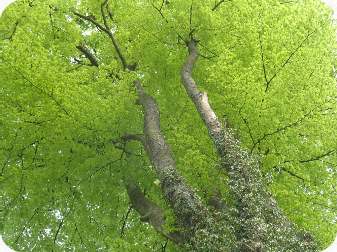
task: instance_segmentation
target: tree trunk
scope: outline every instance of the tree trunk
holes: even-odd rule
[[[163,194],[170,205],[178,221],[177,226],[181,228],[180,232],[174,233],[167,233],[163,230],[164,218],[162,217],[163,209],[156,204],[145,198],[138,186],[127,184],[127,190],[133,207],[142,215],[141,220],[149,222],[156,230],[174,242],[179,243],[189,250],[198,251],[305,251],[315,250],[316,245],[309,234],[303,231],[299,230],[287,220],[266,185],[266,180],[262,175],[259,169],[259,156],[249,153],[247,149],[241,146],[239,141],[230,128],[222,126],[209,104],[207,93],[199,91],[191,75],[193,68],[198,56],[197,40],[192,40],[187,43],[189,54],[181,70],[181,78],[188,95],[194,103],[199,114],[206,126],[220,158],[220,167],[227,176],[228,196],[232,202],[228,207],[225,203],[220,191],[216,189],[216,195],[208,200],[208,204],[214,207],[213,216],[197,195],[193,193],[183,181],[177,170],[171,151],[160,130],[160,114],[156,100],[146,93],[138,80],[133,81],[138,90],[138,103],[144,107],[144,135],[140,136],[127,133],[122,139],[127,140],[131,139],[140,141],[143,145],[152,164],[156,170]]]
[[[190,190],[188,186],[183,181],[177,170],[170,148],[160,130],[160,115],[158,105],[155,99],[145,92],[139,81],[137,79],[134,83],[138,90],[138,102],[143,108],[145,113],[144,118],[144,136],[138,136],[127,133],[122,139],[125,140],[132,139],[141,141],[153,166],[156,170],[163,194],[170,205],[179,222],[177,226],[184,228],[184,232],[179,234],[183,237],[188,240],[199,229],[204,228],[204,224],[201,220],[208,218],[208,212],[205,206],[203,206],[198,196]],[[134,207],[146,220],[151,220],[150,215],[153,208],[157,214],[164,213],[152,204],[145,197],[135,200],[131,193],[128,194]],[[154,225],[155,229],[159,232],[163,233],[162,226],[164,222],[161,222],[160,225]],[[139,189],[128,187],[128,193],[131,189],[134,192]],[[177,239],[167,235],[172,241],[177,242]],[[150,205],[153,207],[140,207],[140,205],[148,206]],[[160,218],[157,215],[156,219]]]
[[[259,156],[249,153],[247,149],[241,146],[239,141],[230,128],[223,127],[209,104],[207,93],[199,91],[191,75],[193,68],[198,56],[197,41],[192,39],[187,45],[188,47],[189,55],[181,70],[181,78],[187,93],[190,98],[194,103],[199,114],[206,126],[208,130],[209,135],[213,141],[221,161],[221,166],[226,172],[229,178],[227,185],[229,188],[229,194],[234,201],[235,210],[239,221],[236,237],[238,241],[236,245],[239,251],[261,251],[262,248],[268,246],[272,239],[269,232],[273,230],[279,236],[285,235],[292,238],[296,237],[296,243],[302,242],[306,246],[304,251],[310,249],[314,249],[316,245],[312,241],[312,237],[303,231],[296,230],[294,226],[287,220],[272,194],[266,186],[266,180],[262,175],[259,169]],[[291,248],[294,244],[287,243],[287,239],[277,241],[280,248]],[[263,228],[263,224],[273,226],[270,228]],[[218,203],[221,191],[216,194]]]
[[[176,225],[181,229],[176,233],[167,232],[162,228],[165,221],[163,217],[163,209],[155,203],[145,198],[138,185],[131,180],[126,186],[128,195],[133,206],[142,216],[140,220],[148,222],[159,232],[175,243],[179,243],[188,250],[199,251],[303,251],[314,250],[316,245],[312,242],[312,238],[304,232],[300,231],[286,219],[270,192],[266,187],[265,180],[259,170],[259,158],[255,155],[250,154],[240,143],[230,128],[223,127],[209,104],[207,93],[199,91],[191,75],[195,63],[198,57],[197,40],[193,39],[187,43],[189,54],[181,70],[181,78],[188,95],[195,105],[197,110],[205,125],[217,151],[220,159],[219,169],[229,177],[225,183],[229,190],[226,197],[230,199],[229,203],[222,199],[221,191],[216,190],[216,195],[207,201],[214,209],[212,215],[207,206],[202,203],[200,197],[189,189],[178,172],[169,146],[165,140],[160,128],[160,114],[157,101],[144,91],[139,80],[135,80],[134,84],[138,90],[138,102],[144,109],[144,135],[134,135],[127,132],[121,140],[136,140],[142,143],[157,174],[163,194],[170,206],[177,219]],[[105,28],[90,18],[75,12],[74,14],[91,22],[109,35],[122,62],[124,71],[134,71],[135,67],[128,67],[115,39],[108,26],[103,7],[107,4],[108,0],[101,5],[101,10]],[[86,54],[93,66],[97,66],[97,62],[91,55]],[[77,48],[83,52],[83,48]]]

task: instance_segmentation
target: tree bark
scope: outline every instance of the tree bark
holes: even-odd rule
[[[163,226],[165,224],[165,220],[163,217],[164,210],[159,206],[155,203],[146,198],[145,197],[139,186],[132,185],[133,181],[130,181],[130,183],[126,185],[127,192],[130,199],[132,205],[136,211],[142,214],[141,221],[147,222],[153,226],[157,232],[163,234],[167,238],[176,243],[180,243],[180,237],[179,233],[167,232],[165,234]]]
[[[227,185],[229,189],[229,194],[234,200],[238,215],[239,224],[237,238],[241,243],[239,251],[260,251],[261,248],[270,241],[268,231],[272,230],[280,236],[287,234],[289,239],[294,239],[296,243],[300,241],[306,243],[307,249],[316,247],[312,242],[312,237],[303,232],[298,230],[288,221],[271,193],[266,186],[265,181],[259,169],[260,162],[258,155],[250,154],[246,148],[240,146],[240,142],[235,136],[231,129],[222,126],[209,104],[207,93],[199,91],[191,75],[191,72],[198,57],[197,40],[192,40],[187,43],[189,54],[181,70],[181,78],[187,93],[190,98],[194,103],[199,114],[208,129],[208,133],[213,141],[221,161],[222,168],[225,169],[229,178]],[[286,243],[286,238],[277,245],[285,248],[293,246]],[[253,219],[260,220],[259,225],[254,225]],[[262,226],[267,226],[271,224],[274,226],[270,229],[266,229]],[[218,199],[222,192],[219,192],[216,199],[217,203],[222,201]]]
[[[138,79],[133,82],[138,90],[138,102],[143,108],[145,113],[144,118],[144,138],[140,137],[130,137],[130,133],[125,135],[124,139],[128,138],[141,141],[156,171],[161,187],[164,196],[170,205],[179,222],[178,225],[189,231],[184,235],[187,237],[191,237],[199,229],[203,228],[201,220],[207,218],[207,209],[202,204],[199,197],[194,193],[192,193],[188,186],[183,181],[177,170],[170,148],[163,135],[160,129],[160,115],[158,105],[155,99],[145,92]],[[142,214],[146,215],[144,211],[138,211]]]
[[[221,130],[221,125],[215,113],[211,108],[209,104],[207,93],[202,92],[198,89],[194,80],[191,76],[191,72],[198,57],[199,52],[196,46],[199,40],[192,40],[187,44],[188,48],[189,54],[181,70],[181,78],[185,88],[188,95],[195,105],[198,112],[200,116],[207,128],[210,136],[213,141],[215,141],[215,138]]]

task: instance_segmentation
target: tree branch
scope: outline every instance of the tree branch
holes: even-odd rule
[[[121,160],[121,157],[108,163],[98,168],[92,173],[88,176],[80,181],[79,182],[76,186],[76,187],[80,185],[83,182],[87,180],[93,176],[95,174],[105,168],[109,166],[113,163],[117,162],[117,161]]]
[[[60,223],[54,238],[54,241],[52,242],[56,243],[56,240],[62,225],[63,225],[64,220],[62,219]]]
[[[75,47],[80,50],[89,60],[93,66],[98,67],[99,65],[98,66],[98,62],[97,60],[85,46],[79,45]]]
[[[15,24],[14,30],[13,31],[9,38],[6,39],[11,40],[12,40],[13,37],[16,31],[17,27],[19,23],[19,20],[17,20]],[[23,17],[25,17],[24,15]]]
[[[198,89],[194,80],[191,76],[191,72],[198,57],[199,52],[196,46],[199,41],[193,39],[187,43],[189,55],[181,69],[181,78],[187,93],[190,98],[194,103],[199,114],[207,128],[210,136],[213,141],[215,141],[215,136],[221,131],[221,126],[217,117],[214,112],[211,108],[208,100],[207,93],[202,92]]]
[[[107,4],[106,7],[107,10],[110,18],[113,22],[114,21],[113,16],[114,16],[112,12],[111,12],[109,8],[109,4]]]
[[[141,220],[143,222],[147,222],[153,226],[157,232],[163,234],[167,238],[176,243],[180,242],[179,236],[176,234],[170,232],[166,234],[162,231],[164,231],[163,227],[165,220],[163,217],[164,210],[159,206],[155,203],[146,198],[142,192],[139,186],[132,186],[130,183],[126,185],[128,195],[134,209],[142,215]]]
[[[220,4],[224,2],[224,0],[222,0],[212,8],[212,11],[214,11]]]
[[[207,217],[207,212],[205,208],[195,195],[190,190],[179,175],[169,146],[161,132],[160,127],[160,115],[157,101],[151,96],[145,92],[138,79],[134,81],[134,83],[138,90],[139,104],[141,104],[144,110],[144,126],[143,130],[146,143],[150,151],[150,160],[153,166],[156,170],[157,174],[162,190],[164,196],[169,203],[175,214],[179,223],[178,224],[186,228],[184,235],[192,237],[197,230],[204,227],[200,220],[205,220]]]
[[[128,68],[128,67],[125,59],[113,35],[111,32],[111,30],[108,25],[106,19],[106,17],[104,11],[104,7],[108,2],[110,0],[105,0],[105,2],[101,4],[101,11],[104,22],[106,34],[107,33],[111,39],[116,50],[122,63],[124,71],[125,70]]]
[[[74,11],[72,11],[76,16],[81,17],[81,18],[91,22],[95,25],[100,29],[107,33],[109,32],[101,25],[89,16],[86,16],[81,14]]]
[[[151,3],[151,4],[158,12],[167,23],[168,23],[168,20],[166,19],[165,18],[162,12],[161,12],[164,2],[164,0],[163,0],[162,4],[160,8],[160,9],[155,6],[155,5]]]
[[[311,31],[313,32],[309,33],[297,47],[289,56],[277,71],[269,80],[267,83],[269,84],[276,76],[280,71],[280,70],[288,64],[290,60],[295,54],[302,46],[307,39],[309,39],[309,37],[313,34],[314,34],[315,31]],[[265,91],[266,93],[268,89],[268,88],[268,85]]]
[[[323,154],[313,158],[305,160],[300,160],[297,162],[304,163],[314,161],[316,161],[326,156],[327,156],[332,153],[336,151],[334,149]],[[280,169],[282,170],[290,174],[290,175],[295,177],[304,181],[307,181],[304,178],[294,173],[283,167]],[[292,160],[287,160],[280,164],[280,165],[287,163],[292,162]],[[277,169],[277,166],[274,166],[273,169]]]
[[[295,174],[287,169],[283,167],[280,169],[282,170],[290,174],[290,175],[302,180],[303,181],[305,181],[305,179],[300,176]]]
[[[148,157],[150,158],[150,162],[152,163],[153,162],[151,158],[152,157],[150,148],[149,147],[147,143],[144,135],[132,134],[126,132],[124,136],[120,139],[124,141],[133,140],[140,141],[142,144],[143,145]]]
[[[101,13],[103,18],[104,24],[106,29],[110,31],[110,29],[107,23],[107,22],[104,10],[104,6],[108,3],[109,0],[104,0],[106,1],[102,3],[101,6]]]
[[[91,22],[97,26],[99,28],[105,32],[109,36],[112,41],[115,48],[118,54],[121,61],[122,61],[123,69],[125,70],[127,69],[127,65],[125,59],[122,54],[120,49],[113,35],[110,30],[109,26],[107,24],[105,15],[104,10],[104,5],[107,4],[108,0],[106,0],[101,6],[101,10],[103,19],[105,24],[105,27],[104,27],[90,17],[88,16],[83,15],[74,11],[72,11],[75,15]]]
[[[27,226],[30,222],[35,216],[37,214],[39,210],[39,208],[36,208],[34,213],[30,218],[27,223],[23,228],[22,230],[15,241],[15,243],[18,243],[18,241],[23,234],[23,233],[27,228]]]
[[[219,167],[227,172],[229,179],[227,184],[229,189],[228,194],[235,198],[235,206],[238,212],[238,217],[240,220],[240,228],[243,232],[237,236],[239,240],[245,237],[260,237],[260,231],[251,227],[251,220],[256,217],[261,219],[261,215],[256,213],[256,208],[258,203],[259,209],[264,209],[262,215],[267,219],[261,221],[268,225],[268,221],[272,221],[275,225],[281,226],[287,229],[290,224],[283,214],[279,206],[266,186],[262,175],[259,168],[259,157],[253,154],[250,154],[246,148],[240,146],[240,142],[236,139],[234,133],[220,124],[218,119],[209,104],[206,94],[199,91],[191,75],[191,73],[198,56],[198,50],[196,47],[197,42],[192,40],[188,44],[189,55],[186,60],[184,65],[181,70],[181,78],[187,93],[195,105],[200,116],[207,127],[208,133],[213,141],[220,158],[221,162]],[[267,241],[262,239],[255,240],[251,239],[248,244],[256,248]],[[257,203],[250,199],[248,195],[254,195],[254,198],[265,199]],[[270,218],[270,210],[272,210],[274,216],[276,214],[281,218],[273,219]],[[279,229],[278,233],[284,232]],[[299,232],[298,235],[303,235]]]
[[[260,48],[262,63],[262,64],[264,75],[265,80],[267,85],[266,86],[265,92],[267,92],[267,89],[268,91],[270,81],[267,80],[266,70],[265,66],[264,57],[262,45],[261,36],[260,32],[259,31],[259,36]]]
[[[310,115],[312,111],[313,111],[320,106],[317,106],[311,110],[301,118],[296,121],[281,128],[279,128],[273,132],[272,133],[264,134],[263,137],[262,137],[256,141],[250,151],[252,153],[257,144],[258,144],[264,139],[268,136],[274,135],[275,134],[290,127],[297,125],[298,123],[303,121],[304,119],[305,118]]]
[[[131,208],[130,206],[127,212],[125,218],[123,214],[124,219],[123,224],[121,228],[121,236],[120,236],[121,238],[125,235],[124,230],[125,224],[126,226],[126,221],[133,207],[132,205]]]
[[[66,109],[54,98],[52,94],[50,95],[48,94],[43,90],[37,86],[30,80],[24,75],[13,65],[9,62],[3,59],[5,61],[13,68],[14,68],[16,72],[17,72],[28,82],[35,88],[52,99],[68,116],[68,113]]]
[[[76,223],[75,224],[75,229],[77,233],[78,234],[81,241],[81,244],[85,244],[84,243],[80,234]]]
[[[336,151],[337,150],[330,150],[332,151],[328,151],[328,152],[314,158],[313,158],[306,160],[301,160],[298,162],[303,163],[314,161],[316,161],[326,156],[327,156]]]

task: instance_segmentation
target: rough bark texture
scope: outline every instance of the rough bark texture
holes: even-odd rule
[[[143,108],[145,113],[143,135],[135,135],[128,133],[121,140],[136,140],[142,143],[152,164],[156,170],[161,186],[163,194],[173,210],[178,220],[178,225],[186,231],[183,236],[188,237],[192,237],[195,232],[203,227],[200,220],[207,218],[207,209],[201,203],[200,199],[196,194],[192,193],[188,187],[183,181],[176,168],[174,160],[169,146],[165,140],[160,130],[160,115],[158,105],[155,99],[146,93],[138,80],[134,80],[134,84],[137,88],[139,97],[138,102]],[[158,232],[162,232],[163,219],[158,216],[163,213],[161,208],[140,195],[140,187],[128,185],[127,190],[134,208],[143,216],[141,220],[150,222]],[[101,12],[104,23],[104,27],[90,17],[73,11],[75,15],[92,23],[99,29],[105,32],[110,38],[117,52],[125,71],[134,71],[138,63],[127,65],[126,61],[108,25],[104,9],[109,0],[105,0],[101,5]],[[177,238],[169,237],[172,241],[177,242]],[[155,212],[156,214],[152,217],[149,216]],[[86,56],[90,59],[90,54]]]
[[[187,185],[183,181],[177,171],[173,157],[171,153],[170,148],[160,130],[160,115],[158,105],[155,99],[146,93],[138,80],[133,83],[137,88],[139,97],[138,101],[143,107],[145,113],[144,118],[144,129],[143,129],[145,140],[141,141],[148,153],[150,160],[156,171],[160,182],[163,194],[169,203],[175,214],[179,222],[179,225],[189,230],[191,236],[194,232],[203,227],[199,225],[201,220],[207,218],[207,210],[201,203],[199,199],[195,194],[191,192]]]
[[[187,93],[190,98],[194,103],[199,114],[206,126],[209,134],[213,141],[215,141],[215,136],[221,131],[221,126],[217,117],[213,110],[211,108],[209,104],[207,93],[200,91],[197,87],[194,80],[191,76],[191,72],[198,57],[198,50],[196,46],[198,42],[197,40],[193,40],[188,43],[188,47],[189,55],[184,64],[181,70],[181,78]]]
[[[145,197],[139,186],[133,186],[131,181],[131,183],[126,185],[128,195],[130,199],[132,205],[136,211],[142,214],[141,221],[150,223],[154,227],[156,231],[162,234],[167,238],[176,243],[180,243],[179,233],[175,233],[169,232],[165,234],[163,226],[165,224],[165,220],[163,217],[164,210],[159,206],[155,203],[146,198]]]
[[[222,169],[225,169],[229,178],[228,182],[229,194],[234,201],[235,210],[237,213],[237,220],[239,224],[236,235],[237,243],[236,251],[262,251],[263,247],[273,246],[277,251],[281,248],[290,251],[309,251],[313,251],[316,245],[312,242],[312,238],[304,232],[298,230],[287,220],[282,211],[270,192],[266,187],[265,181],[259,169],[259,157],[248,152],[246,148],[240,146],[240,143],[231,130],[221,125],[217,117],[209,104],[207,93],[199,91],[191,75],[193,68],[198,56],[197,41],[192,39],[189,43],[187,43],[189,55],[181,70],[181,78],[187,93],[194,103],[199,114],[206,126],[209,134],[214,143],[221,161]],[[218,192],[216,196],[208,202],[216,208],[223,209],[225,207],[217,204],[220,203],[221,192]],[[269,232],[273,232],[277,236],[284,237],[280,240],[272,241],[274,237],[271,237]],[[302,249],[299,243],[303,243],[306,248]],[[292,243],[287,243],[287,239],[292,240]]]
[[[258,159],[255,155],[250,155],[246,149],[241,147],[231,130],[222,126],[209,104],[207,94],[199,90],[191,76],[191,72],[198,57],[197,40],[192,40],[187,43],[189,55],[181,70],[181,78],[188,95],[194,103],[199,114],[206,126],[220,157],[220,169],[225,170],[229,178],[227,184],[230,196],[234,203],[230,211],[221,200],[221,192],[217,191],[215,196],[209,200],[208,204],[214,207],[222,218],[220,222],[216,222],[202,203],[197,195],[191,192],[178,173],[171,151],[160,130],[160,114],[156,100],[144,91],[138,79],[133,82],[138,90],[138,103],[144,108],[144,122],[143,135],[135,135],[128,133],[121,139],[140,141],[143,145],[160,181],[163,194],[177,218],[178,226],[182,228],[180,234],[173,233],[164,234],[163,229],[164,219],[162,215],[164,211],[161,207],[145,198],[139,187],[134,182],[126,185],[128,195],[133,206],[142,216],[140,220],[148,222],[158,231],[174,242],[185,244],[188,249],[196,251],[314,251],[315,245],[311,244],[311,237],[302,232],[295,232],[285,217],[274,199],[265,186],[259,167]],[[121,61],[125,71],[132,71],[137,67],[136,63],[128,66],[107,23],[104,8],[109,0],[105,0],[101,7],[101,11],[104,22],[104,27],[88,16],[73,12],[77,16],[91,22],[110,37]],[[98,66],[98,62],[85,47],[78,46],[77,48],[82,51],[94,66]],[[283,238],[274,238],[274,236]]]

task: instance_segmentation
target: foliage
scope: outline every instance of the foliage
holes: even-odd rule
[[[109,36],[91,22],[75,15],[73,11],[91,17],[102,25],[101,5],[103,1],[93,0],[19,0],[10,5],[1,16],[2,52],[2,69],[4,125],[3,143],[4,217],[3,239],[16,250],[35,251],[137,251],[179,251],[180,247],[157,233],[149,224],[139,221],[139,215],[131,206],[125,187],[128,178],[133,177],[137,181],[147,197],[173,215],[172,210],[155,183],[157,179],[155,168],[150,163],[144,148],[138,141],[121,141],[126,132],[143,134],[144,113],[137,103],[138,96],[132,81],[139,77],[145,90],[157,100],[161,115],[161,130],[169,144],[178,169],[185,182],[196,191],[205,205],[218,184],[229,208],[218,216],[218,223],[208,223],[214,226],[214,234],[198,232],[195,238],[201,241],[207,236],[217,246],[227,246],[234,251],[244,245],[235,234],[240,225],[253,225],[252,222],[237,223],[237,209],[233,206],[238,188],[246,185],[224,171],[224,157],[218,156],[204,124],[199,117],[180,80],[180,70],[188,54],[185,42],[192,37],[199,39],[200,55],[192,74],[200,89],[208,93],[211,106],[226,127],[235,129],[235,138],[240,139],[249,154],[261,156],[260,171],[255,167],[250,176],[257,174],[257,188],[267,181],[276,200],[288,218],[315,236],[321,250],[330,245],[336,234],[337,193],[335,189],[336,171],[336,106],[337,102],[336,61],[336,24],[331,19],[331,12],[318,0],[303,0],[280,2],[275,0],[219,1],[176,1],[150,0],[138,1],[122,0],[108,2],[114,18],[106,18],[128,65],[138,63],[135,72],[123,71],[123,66]],[[98,68],[78,48],[79,44],[85,46],[98,61]],[[263,208],[270,203],[257,201],[252,205]],[[270,235],[268,227],[261,227],[265,236]],[[174,216],[168,216],[169,224],[173,224]],[[269,237],[270,244],[278,237]],[[221,225],[225,222],[239,225]]]

